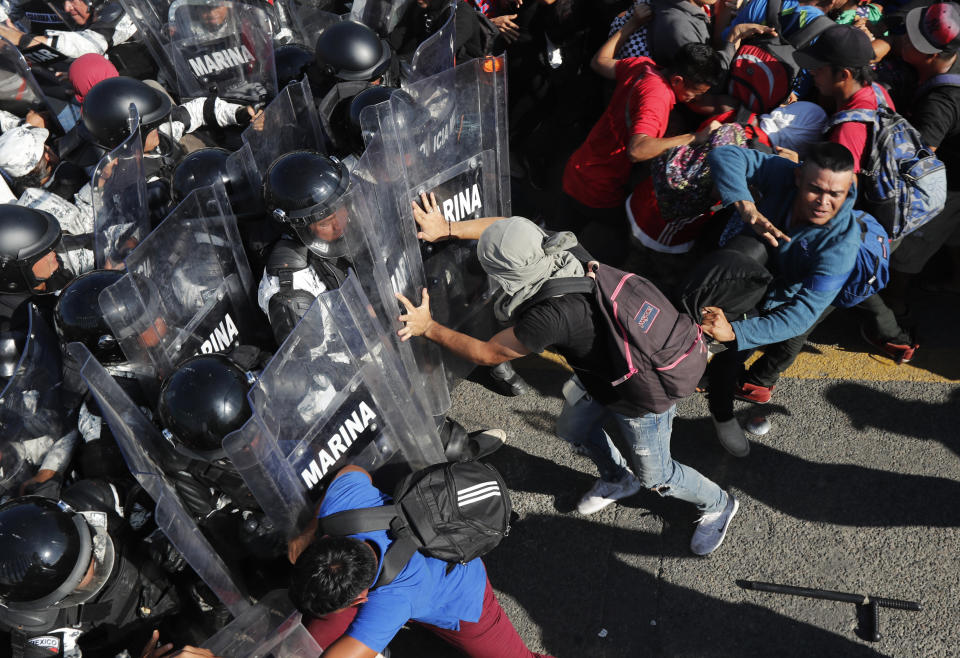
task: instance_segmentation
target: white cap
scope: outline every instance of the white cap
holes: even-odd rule
[[[759,126],[768,136],[773,146],[788,148],[802,154],[808,145],[822,139],[822,129],[828,118],[825,110],[815,103],[800,101],[774,109],[770,114],[762,115],[759,121]]]
[[[18,178],[31,172],[38,164],[44,151],[44,145],[49,133],[47,129],[24,125],[20,125],[0,135],[0,168],[13,178]]]

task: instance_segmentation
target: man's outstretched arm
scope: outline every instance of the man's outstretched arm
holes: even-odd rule
[[[529,354],[530,350],[517,339],[512,327],[503,330],[487,341],[482,341],[460,332],[448,328],[433,320],[429,308],[429,293],[423,289],[421,306],[416,306],[402,294],[396,294],[408,313],[398,318],[406,324],[397,334],[405,341],[414,336],[422,336],[438,344],[464,359],[479,365],[494,366]]]

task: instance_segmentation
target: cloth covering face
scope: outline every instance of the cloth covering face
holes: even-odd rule
[[[105,79],[119,76],[117,69],[106,57],[93,53],[88,53],[77,58],[69,67],[68,78],[75,91],[75,100],[81,104],[87,92],[99,82]]]
[[[560,232],[549,236],[533,222],[523,217],[514,216],[497,222],[488,227],[481,236],[477,248],[478,259],[486,272],[501,288],[503,292],[494,303],[494,313],[501,322],[509,321],[514,311],[527,300],[534,296],[548,279],[584,276],[583,265],[567,250],[577,245],[577,239],[572,232]]]

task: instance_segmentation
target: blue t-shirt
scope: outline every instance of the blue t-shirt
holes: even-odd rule
[[[368,601],[362,604],[346,634],[374,650],[381,651],[409,619],[447,629],[459,631],[460,621],[477,622],[481,616],[486,583],[486,573],[482,562],[478,557],[465,565],[457,565],[447,574],[448,562],[427,557],[417,552],[391,583],[370,592]],[[318,513],[318,518],[342,511],[382,506],[391,502],[392,498],[374,487],[363,472],[349,472],[337,478],[331,483]],[[350,535],[358,540],[373,542],[378,548],[381,559],[392,542],[385,530]]]

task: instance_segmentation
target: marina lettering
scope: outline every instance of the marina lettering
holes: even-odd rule
[[[366,402],[361,401],[353,412],[327,440],[323,447],[317,450],[316,456],[300,474],[308,489],[315,487],[346,452],[355,440],[367,430],[376,420],[376,415]]]
[[[239,337],[239,332],[229,313],[227,313],[222,321],[215,327],[213,331],[201,345],[200,353],[207,354],[226,351],[233,345],[234,339]]]
[[[201,77],[227,69],[244,65],[249,62],[254,62],[255,59],[245,45],[232,48],[228,48],[193,58],[188,60],[191,68],[196,76]]]
[[[479,189],[479,185],[475,183],[470,187],[457,193],[452,197],[443,201],[442,206],[442,211],[446,219],[451,222],[455,222],[460,221],[469,217],[482,208],[482,204]]]

